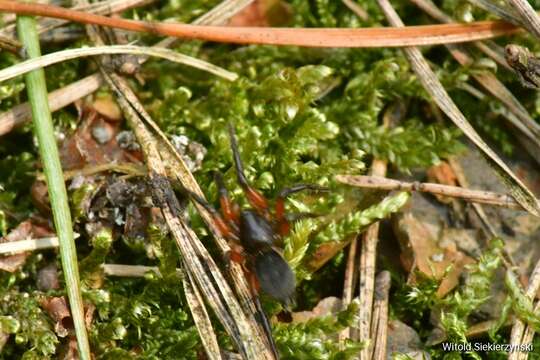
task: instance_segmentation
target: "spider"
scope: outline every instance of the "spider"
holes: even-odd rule
[[[307,213],[302,213],[289,216],[285,213],[285,200],[290,195],[304,190],[327,191],[327,189],[314,184],[300,184],[287,188],[282,189],[278,194],[273,211],[270,209],[269,202],[261,193],[250,185],[245,175],[236,137],[234,127],[229,123],[230,146],[232,150],[237,179],[251,207],[246,209],[240,209],[239,204],[232,203],[225,187],[220,173],[216,171],[215,176],[218,189],[221,212],[219,212],[205,201],[194,194],[190,195],[211,214],[222,236],[227,239],[231,247],[228,259],[243,265],[249,281],[253,295],[257,296],[259,290],[283,304],[287,310],[293,302],[296,283],[294,272],[281,254],[280,247],[283,237],[290,232],[290,222],[305,217],[313,217],[318,215]]]

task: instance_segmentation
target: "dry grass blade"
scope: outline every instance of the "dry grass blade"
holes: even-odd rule
[[[540,216],[540,204],[529,189],[526,186],[508,167],[498,156],[481,138],[467,120],[452,100],[424,58],[419,49],[412,47],[408,47],[403,50],[422,84],[438,106],[465,134],[481,151],[484,156],[509,187],[511,193],[514,197],[527,211],[536,216]],[[388,20],[393,26],[400,27],[405,26],[391,5],[387,0],[378,0],[379,4],[386,16]]]
[[[521,19],[522,24],[532,33],[538,38],[540,38],[540,17],[533,8],[530,3],[526,0],[505,0],[516,12]]]
[[[467,188],[431,183],[407,182],[375,176],[345,175],[336,175],[336,180],[341,183],[357,187],[368,188],[391,191],[391,190],[408,191],[414,191],[425,192],[445,196],[459,198],[468,201],[498,206],[515,209],[523,210],[523,208],[515,199],[508,195],[487,191],[466,189]]]
[[[467,24],[456,24],[412,26],[401,29],[385,28],[357,28],[353,29],[337,28],[264,28],[242,27],[200,26],[184,24],[158,23],[130,20],[100,16],[49,5],[31,4],[4,0],[0,0],[0,10],[8,12],[60,18],[87,24],[91,24],[162,35],[211,41],[244,44],[291,45],[310,47],[398,47],[443,44],[481,40],[514,33],[520,30],[515,26],[503,21],[484,21]]]
[[[37,58],[33,58],[0,71],[0,82],[10,79],[36,69],[48,66],[53,64],[72,59],[89,56],[94,56],[112,54],[123,54],[148,55],[169,60],[175,62],[184,64],[198,69],[203,70],[231,81],[236,80],[237,76],[236,74],[209,63],[165,48],[147,47],[143,47],[131,45],[113,45],[109,46],[104,46],[70,49],[48,54]]]
[[[102,85],[103,81],[99,74],[94,74],[77,81],[60,89],[53,91],[48,94],[48,100],[51,112],[56,111],[72,103],[77,100],[94,92]],[[5,135],[13,129],[23,124],[31,119],[31,111],[29,103],[26,102],[18,105],[0,115],[0,136]]]
[[[206,351],[206,354],[210,360],[218,360],[222,358],[218,342],[208,313],[204,305],[204,301],[199,291],[195,285],[194,287],[195,282],[190,274],[188,272],[189,280],[183,277],[183,286],[187,302],[194,320],[197,325],[197,330],[202,343]]]
[[[376,339],[376,334],[371,332],[372,313],[375,288],[376,251],[379,233],[379,221],[369,226],[365,233],[361,235],[361,250],[359,270],[359,284],[360,292],[359,296],[360,300],[359,313],[359,341],[365,341],[372,339]],[[371,174],[375,177],[385,178],[388,164],[385,161],[374,159],[371,169]],[[360,360],[367,360],[372,358],[373,352],[373,344],[371,343],[360,351]]]
[[[498,5],[497,3],[491,0],[468,0],[469,2],[478,7],[483,9],[488,12],[492,13],[500,18],[517,25],[524,25],[519,15],[510,9],[506,7]]]
[[[373,316],[372,321],[372,328],[371,333],[374,340],[372,359],[377,360],[386,360],[386,353],[388,330],[388,311],[389,291],[391,283],[390,273],[387,271],[383,271],[378,274],[375,283],[375,291]]]

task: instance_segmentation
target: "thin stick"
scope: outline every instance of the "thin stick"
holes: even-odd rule
[[[152,272],[161,277],[161,274],[158,267],[154,266],[133,265],[115,264],[103,264],[102,268],[106,276],[125,277],[144,277],[148,273]],[[177,268],[176,272],[179,276],[183,275],[181,269]]]
[[[368,20],[369,16],[366,10],[365,10],[358,4],[355,1],[351,0],[342,0],[343,4],[349,8],[353,13],[361,19],[365,21]]]
[[[372,359],[377,360],[386,360],[386,355],[388,324],[388,311],[389,291],[391,283],[390,273],[387,271],[383,271],[376,276],[375,289],[374,306],[372,324],[372,338],[374,341],[373,354]]]
[[[40,250],[59,247],[59,242],[58,237],[48,237],[46,238],[31,239],[1,243],[0,244],[0,255],[15,254],[30,251]]]
[[[208,72],[231,81],[237,80],[238,75],[212,64],[165,48],[147,47],[143,47],[131,45],[111,45],[107,46],[88,47],[71,49],[55,52],[25,61],[9,67],[0,71],[0,82],[10,79],[36,69],[41,68],[64,61],[82,57],[103,55],[110,54],[124,54],[147,55],[165,59],[175,62],[180,63]]]
[[[379,222],[371,225],[364,234],[361,235],[361,245],[359,284],[360,292],[359,296],[360,300],[359,313],[359,341],[376,340],[376,334],[370,331],[370,325],[372,321],[373,302],[375,287],[376,251],[378,240],[379,226]],[[383,178],[386,174],[387,164],[384,160],[374,159],[371,170],[373,176]],[[360,355],[361,360],[368,360],[372,358],[374,348],[372,342],[361,350]]]
[[[423,56],[419,49],[415,47],[407,47],[403,49],[413,69],[423,86],[433,99],[437,105],[464,133],[481,151],[485,158],[508,187],[513,197],[528,211],[533,215],[540,216],[540,204],[531,191],[527,187],[483,140],[473,128],[457,106],[452,100]],[[385,14],[389,22],[396,27],[403,27],[404,25],[399,16],[391,5],[388,0],[378,0],[379,5]]]
[[[61,165],[53,129],[51,114],[49,110],[45,77],[43,69],[39,69],[25,75],[29,100],[31,105],[35,131],[38,141],[40,156],[43,162],[54,221],[59,240],[61,261],[66,283],[66,288],[75,330],[80,358],[84,360],[90,360],[90,349],[86,329],[82,299],[79,286],[80,282],[77,261],[77,256],[66,189],[63,179]],[[18,33],[29,57],[34,58],[40,56],[39,40],[34,19],[29,17],[17,17],[17,23]]]
[[[342,302],[342,307],[346,308],[352,301],[355,288],[355,280],[357,277],[357,269],[356,265],[357,261],[357,237],[350,243],[345,272],[343,289]],[[353,329],[349,327],[343,330],[339,335],[339,340],[341,344],[347,339],[351,339]]]
[[[335,179],[339,182],[349,185],[358,187],[385,190],[415,191],[424,192],[451,197],[459,198],[468,201],[509,208],[521,210],[525,209],[518,203],[511,196],[494,192],[478,190],[473,190],[461,187],[437,184],[433,183],[407,182],[391,179],[383,178],[372,176],[350,175],[336,175]]]
[[[483,21],[466,24],[455,24],[412,26],[399,29],[389,28],[358,28],[354,29],[334,28],[275,28],[200,26],[181,24],[149,22],[113,18],[86,13],[49,5],[35,4],[4,0],[0,0],[0,11],[12,12],[20,14],[33,15],[60,18],[82,23],[98,25],[154,34],[220,42],[243,44],[291,45],[309,47],[391,47],[418,46],[473,41],[487,39],[515,33],[520,30],[515,26],[504,21]]]

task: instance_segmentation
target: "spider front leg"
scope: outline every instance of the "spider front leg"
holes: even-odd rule
[[[217,186],[219,198],[221,212],[224,219],[229,225],[233,227],[236,232],[238,232],[238,229],[240,209],[238,205],[232,202],[229,196],[228,191],[225,186],[223,181],[222,174],[216,171],[214,175],[214,178]]]
[[[317,214],[309,213],[302,213],[287,215],[285,211],[285,201],[288,196],[301,191],[308,190],[322,192],[327,192],[329,189],[315,184],[298,184],[291,187],[282,189],[279,194],[275,204],[275,213],[277,232],[282,236],[286,236],[290,231],[290,226],[291,222],[310,217],[317,217]]]
[[[237,179],[245,194],[251,206],[255,209],[262,215],[269,217],[268,207],[269,209],[268,202],[264,196],[258,191],[255,188],[251,187],[245,175],[243,166],[238,147],[238,145],[233,125],[229,122],[229,131],[231,146],[232,151],[234,160]]]

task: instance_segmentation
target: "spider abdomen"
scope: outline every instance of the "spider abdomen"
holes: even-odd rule
[[[294,295],[296,283],[294,274],[288,263],[284,260],[282,256],[273,249],[269,248],[256,255],[253,264],[253,270],[255,271],[260,287],[266,294],[282,303],[287,307],[292,303]]]

